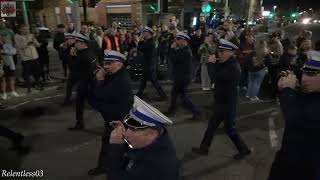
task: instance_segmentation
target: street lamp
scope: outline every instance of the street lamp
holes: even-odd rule
[[[274,6],[273,7],[274,13],[277,7],[276,5]]]

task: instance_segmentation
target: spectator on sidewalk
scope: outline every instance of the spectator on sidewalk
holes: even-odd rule
[[[67,32],[70,33],[74,33],[76,31],[74,25],[74,23],[73,22],[69,22]]]
[[[3,61],[1,57],[0,60],[0,78],[3,78],[4,74],[3,65]],[[4,108],[4,104],[3,106],[0,100],[0,109],[3,109]]]
[[[240,51],[239,58],[239,62],[241,69],[241,73],[240,88],[242,88],[245,90],[247,89],[248,81],[248,68],[247,66],[252,53],[253,53],[255,48],[254,43],[255,43],[253,33],[251,32],[246,32],[246,34],[244,34],[244,38],[240,41],[239,53]]]
[[[47,47],[48,45],[48,39],[49,35],[47,31],[43,31],[43,30],[47,30],[47,28],[39,28],[38,31],[38,35],[37,33],[36,38],[40,44],[40,45],[37,49],[39,56],[38,60],[40,65],[40,75],[44,83],[45,82],[48,80],[51,80],[49,72],[49,52]]]
[[[96,56],[97,57],[101,56],[100,51],[101,53],[101,48],[99,48],[99,46],[94,36],[94,32],[92,32],[90,27],[92,27],[85,24],[83,24],[82,23],[81,28],[80,34],[81,34],[89,38],[89,42],[88,46],[91,50],[92,51],[93,51]]]
[[[217,45],[214,41],[214,39],[213,34],[208,34],[205,39],[204,43],[200,46],[198,54],[199,52],[201,59],[200,58],[201,67],[201,78],[202,90],[206,91],[210,90],[212,86],[211,83],[210,77],[208,73],[207,66],[208,61],[210,57],[211,56],[215,56],[216,51],[217,49]]]
[[[257,51],[257,53],[255,52],[253,52],[250,56],[248,63],[248,86],[246,96],[246,98],[250,99],[252,101],[256,101],[260,100],[259,97],[258,97],[261,84],[266,74],[267,70],[266,66],[265,65],[265,59],[266,53],[261,53],[261,51]]]
[[[19,29],[20,30],[20,34],[16,34],[14,38],[17,50],[17,53],[21,59],[23,71],[23,75],[28,92],[29,94],[31,91],[31,87],[30,76],[32,75],[34,79],[36,84],[36,88],[40,90],[43,90],[43,86],[41,82],[40,84],[39,77],[39,71],[38,54],[36,48],[40,46],[39,42],[36,39],[33,34],[30,34],[29,27],[26,25],[21,25]]]
[[[277,81],[279,73],[279,64],[280,58],[283,53],[283,47],[280,41],[277,33],[272,33],[270,37],[269,46],[271,57],[266,63],[267,63],[268,71],[270,76],[271,86],[271,98],[273,98],[273,99],[277,97]]]
[[[120,40],[116,32],[113,28],[109,28],[107,31],[107,35],[105,36],[103,41],[102,44],[102,51],[107,50],[105,49],[109,50],[113,50],[119,52],[121,51],[120,44]]]
[[[98,44],[99,48],[102,48],[102,44],[104,35],[103,29],[100,27],[97,28],[97,33],[96,40]]]
[[[198,51],[200,47],[203,43],[205,38],[204,33],[203,35],[201,29],[196,29],[195,35],[192,36],[190,41],[190,45],[192,52],[193,59],[192,62],[193,65],[192,66],[193,68],[191,78],[192,78],[192,82],[195,82],[198,74],[198,72],[200,68],[200,58],[201,58],[199,53],[198,52]]]
[[[58,25],[57,26],[57,32],[55,36],[53,41],[53,45],[54,49],[58,52],[59,56],[60,59],[62,63],[63,73],[63,74],[66,79],[68,71],[68,67],[67,62],[64,62],[62,58],[62,56],[61,49],[60,49],[62,44],[64,41],[65,26],[64,24],[60,24]]]
[[[9,80],[9,84],[11,92],[10,95],[12,95],[14,97],[19,97],[19,95],[16,91],[15,86],[15,73],[16,67],[13,59],[13,55],[16,55],[17,51],[16,52],[16,48],[13,47],[9,39],[2,36],[0,36],[0,46],[1,46],[0,50],[1,58],[3,61],[3,65],[4,75],[2,78],[2,99],[6,100],[7,98],[7,80]]]

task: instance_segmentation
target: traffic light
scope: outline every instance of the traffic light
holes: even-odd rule
[[[160,1],[162,0],[150,0],[151,2],[150,6],[149,4],[149,9],[155,13],[159,13],[160,12],[160,8],[161,2]]]
[[[271,14],[267,17],[270,19],[272,19],[273,18],[275,14],[273,13],[269,13]]]
[[[70,4],[73,4],[76,0],[68,0],[66,1]]]
[[[298,13],[294,12],[296,13],[292,13],[291,16],[293,18],[297,18],[298,17]]]
[[[211,12],[212,7],[211,6],[209,3],[204,3],[206,4],[203,4],[201,8],[202,12],[202,13],[206,13],[206,14]]]

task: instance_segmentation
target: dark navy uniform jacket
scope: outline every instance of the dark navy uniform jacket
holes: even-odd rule
[[[208,63],[208,71],[212,81],[215,85],[214,94],[215,101],[215,105],[219,105],[219,107],[224,109],[226,110],[228,109],[236,103],[238,94],[238,85],[240,80],[240,76],[241,72],[239,63],[237,61],[234,57],[231,57],[230,59],[223,63],[215,62],[217,63]]]
[[[130,80],[129,74],[123,66],[119,71],[111,75],[107,75],[104,81],[98,81],[94,80],[90,92],[89,99],[89,103],[102,114],[103,117],[106,122],[117,120],[122,120],[129,112],[132,106],[133,102],[133,95]]]
[[[185,47],[178,49],[173,50],[171,58],[173,65],[173,70],[174,82],[177,84],[186,84],[190,82],[191,78],[192,57],[192,52],[189,46],[185,46]]]
[[[110,144],[110,150],[108,162],[109,162],[110,166],[107,173],[108,180],[179,180],[179,165],[175,150],[173,145],[166,132],[161,136],[152,144],[142,149],[130,149],[125,145]]]
[[[145,71],[155,68],[156,64],[156,52],[155,43],[153,38],[152,38],[142,42],[140,42],[138,46],[138,50],[141,54],[142,52],[142,61]]]
[[[279,97],[282,112],[285,119],[285,129],[283,137],[281,149],[277,153],[269,179],[270,180],[285,179],[289,177],[294,180],[307,179],[318,180],[320,177],[320,124],[320,93],[303,93],[289,88],[285,88],[280,92]]]
[[[91,49],[87,48],[86,49],[78,50],[74,65],[74,70],[73,74],[76,81],[85,82],[85,83],[89,82],[89,81],[92,76],[92,71],[93,73],[95,66],[96,68],[96,57],[92,51]]]

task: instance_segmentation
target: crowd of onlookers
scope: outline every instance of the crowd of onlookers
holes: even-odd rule
[[[277,81],[280,71],[287,70],[292,70],[298,74],[301,67],[307,58],[306,52],[313,48],[319,51],[319,40],[313,47],[311,42],[312,32],[304,30],[300,33],[298,38],[294,40],[290,39],[284,39],[284,31],[274,32],[269,35],[269,37],[256,39],[252,28],[241,28],[230,21],[225,21],[216,29],[206,29],[205,23],[201,23],[197,26],[188,30],[191,39],[189,43],[193,54],[193,63],[192,82],[201,82],[201,86],[204,91],[209,90],[215,86],[210,81],[207,69],[208,59],[217,52],[218,39],[226,39],[235,44],[239,47],[237,55],[242,70],[240,87],[246,92],[245,96],[252,101],[259,100],[259,91],[262,83],[266,81],[269,86],[269,91],[272,98],[276,98],[277,86]],[[2,92],[1,98],[5,100],[10,96],[18,97],[19,95],[15,90],[16,70],[17,62],[21,62],[22,70],[21,74],[28,92],[30,92],[33,86],[37,89],[42,90],[45,82],[51,79],[49,72],[49,64],[48,41],[49,35],[46,28],[38,28],[30,33],[29,27],[24,25],[19,26],[17,34],[7,27],[4,21],[0,21],[0,43],[1,63],[2,67],[0,72]],[[131,29],[121,28],[117,22],[113,22],[111,27],[107,29],[82,24],[80,33],[89,37],[91,41],[90,46],[100,60],[105,49],[115,50],[124,54],[128,57],[126,64],[133,79],[138,79],[141,74],[141,68],[139,68],[139,59],[138,46],[144,27],[135,22]],[[177,24],[179,21],[174,18],[168,25],[164,24],[160,26],[149,24],[154,32],[154,38],[157,50],[157,58],[159,66],[167,65],[168,69],[167,78],[169,81],[172,76],[172,66],[170,62],[170,55],[171,47],[178,32]],[[58,52],[61,60],[64,78],[68,76],[69,62],[65,61],[61,54],[60,47],[63,43],[66,32],[71,33],[75,32],[75,28],[72,22],[67,25],[59,24],[57,27],[54,39],[53,46]],[[34,81],[29,80],[32,75]]]

